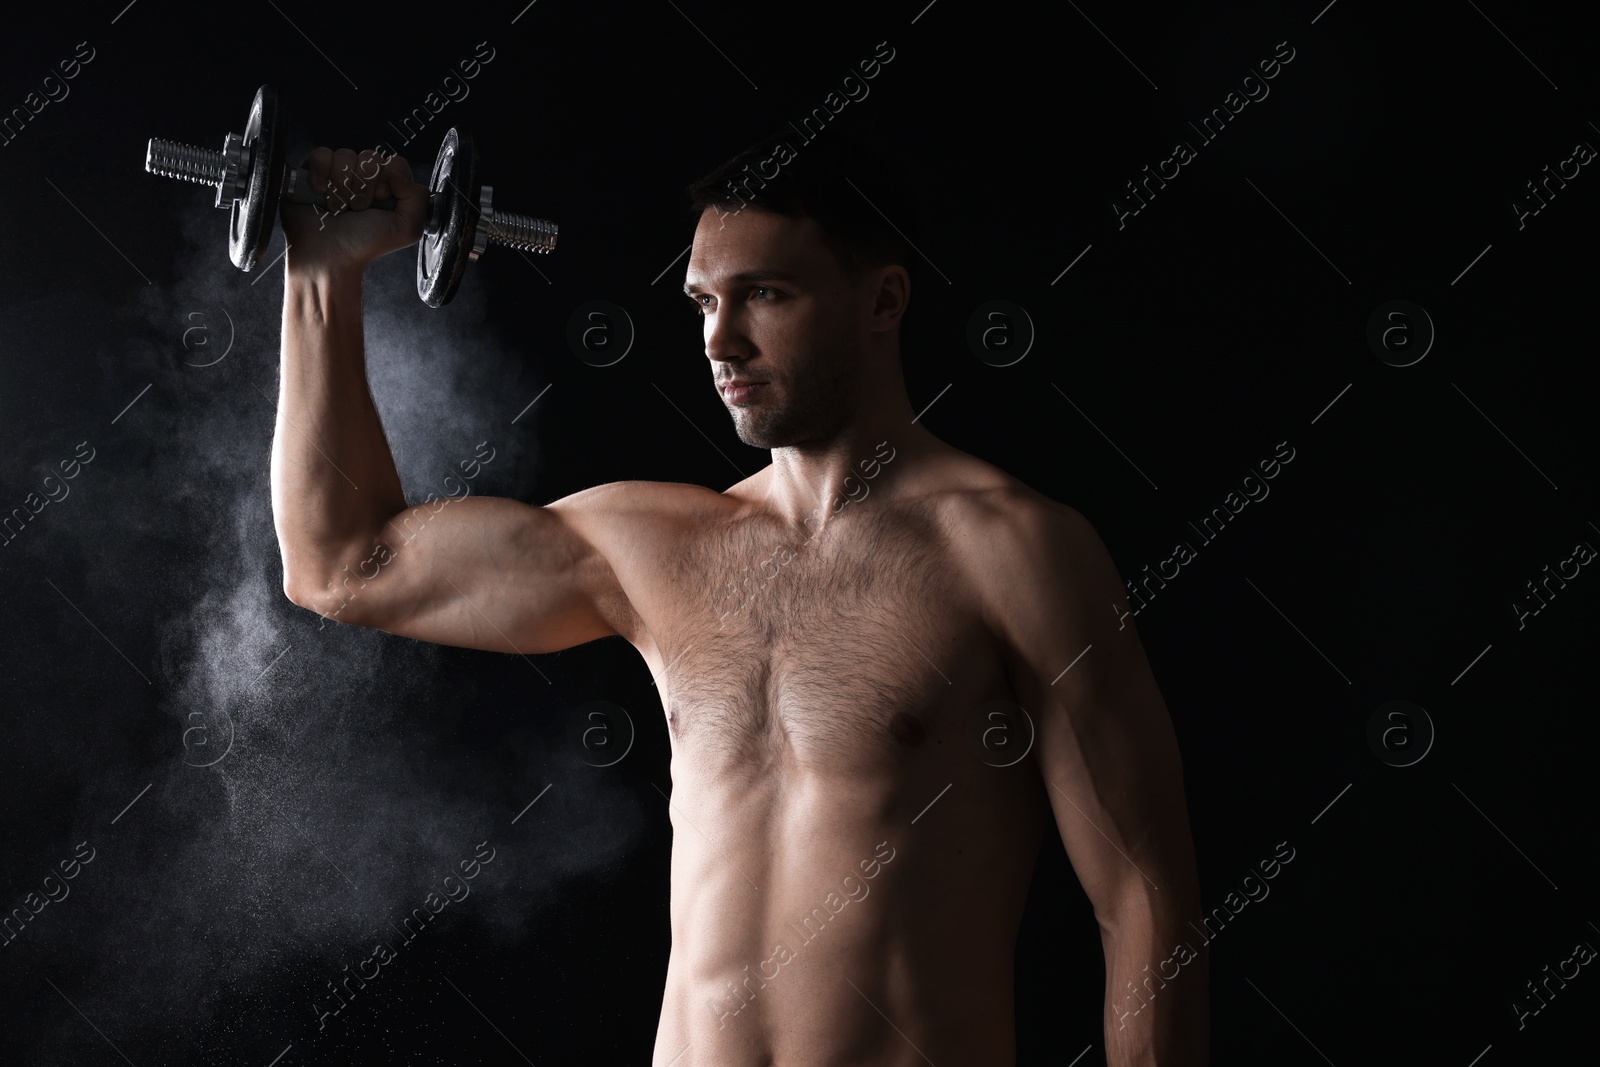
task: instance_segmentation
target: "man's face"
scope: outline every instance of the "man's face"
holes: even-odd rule
[[[862,368],[861,357],[871,296],[864,291],[864,280],[852,281],[822,239],[815,221],[747,208],[734,215],[707,209],[697,226],[684,289],[704,319],[703,336],[713,375],[741,440],[754,447],[777,448],[826,439],[850,417]],[[762,383],[744,397],[730,396],[723,384],[732,379],[747,379]]]

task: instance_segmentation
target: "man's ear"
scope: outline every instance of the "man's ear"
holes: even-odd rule
[[[899,265],[889,265],[873,272],[874,297],[871,316],[873,330],[888,330],[898,325],[908,306],[910,293],[910,280],[907,271]]]

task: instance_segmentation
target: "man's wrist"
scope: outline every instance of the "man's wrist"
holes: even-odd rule
[[[360,307],[363,268],[357,265],[332,263],[325,261],[314,261],[309,263],[296,264],[292,262],[286,263],[285,298],[286,311],[301,311],[310,313],[325,321],[331,317],[336,308],[347,306]]]

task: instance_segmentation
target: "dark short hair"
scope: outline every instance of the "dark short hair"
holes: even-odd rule
[[[828,129],[809,140],[790,125],[762,137],[688,187],[691,209],[697,216],[711,208],[730,213],[748,209],[766,211],[793,218],[811,218],[816,222],[824,241],[847,272],[858,276],[863,270],[893,264],[902,266],[914,277],[915,244],[921,244],[914,194],[907,169],[868,141],[842,130]]]

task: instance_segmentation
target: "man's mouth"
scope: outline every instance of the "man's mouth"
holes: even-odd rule
[[[749,379],[730,379],[720,386],[724,399],[731,403],[738,403],[753,397],[759,389],[768,383],[761,381]]]

